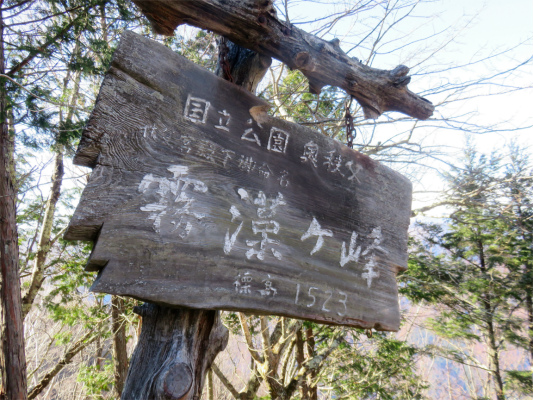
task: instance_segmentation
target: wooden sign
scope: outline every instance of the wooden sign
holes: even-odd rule
[[[411,184],[406,178],[364,155],[310,129],[267,116],[268,104],[246,91],[193,64],[162,45],[126,31],[115,54],[74,160],[75,164],[94,168],[66,234],[67,239],[96,241],[86,269],[99,272],[92,291],[126,295],[151,302],[204,309],[238,310],[262,314],[277,314],[321,322],[387,330],[400,328],[396,276],[407,264],[407,234],[411,202]]]

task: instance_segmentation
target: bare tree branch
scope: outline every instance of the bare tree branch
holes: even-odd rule
[[[238,313],[240,323],[248,348],[253,359],[261,365],[264,361],[263,357],[258,353],[253,344],[252,335],[250,331],[246,317],[243,313]]]
[[[90,331],[80,339],[73,345],[69,348],[65,354],[53,368],[42,378],[40,382],[29,391],[28,396],[28,400],[35,399],[48,385],[52,380],[64,367],[70,363],[74,356],[75,356],[88,345],[94,341],[98,337],[98,333]]]
[[[232,395],[235,399],[239,399],[240,398],[240,394],[230,381],[225,376],[215,363],[213,363],[211,367],[212,370],[225,387]]]
[[[11,77],[24,68],[28,64],[36,57],[41,54],[52,45],[59,39],[63,37],[78,21],[79,23],[80,16],[76,17],[64,27],[55,35],[46,42],[40,46],[34,51],[30,52],[24,59],[10,69],[7,75]]]

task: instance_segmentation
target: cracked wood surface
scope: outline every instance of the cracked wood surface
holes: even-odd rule
[[[407,266],[407,235],[411,202],[411,184],[406,178],[372,159],[310,129],[266,115],[268,103],[186,60],[162,45],[126,31],[115,54],[74,160],[76,164],[94,168],[66,234],[67,239],[96,241],[87,268],[99,272],[93,291],[130,296],[154,303],[195,308],[237,310],[262,314],[275,314],[328,323],[397,331],[400,322],[395,274]]]
[[[309,80],[310,93],[320,93],[321,88],[327,85],[337,86],[353,96],[362,106],[366,118],[376,118],[386,111],[396,111],[421,120],[429,118],[433,113],[434,107],[430,101],[410,91],[407,86],[411,79],[408,75],[410,69],[402,64],[391,70],[383,70],[370,67],[349,56],[340,48],[338,40],[326,41],[304,31],[289,23],[279,20],[270,1],[234,0],[199,0],[191,1],[169,0],[133,0],[149,20],[157,33],[171,36],[178,25],[187,24],[211,31],[227,38],[239,45],[284,62],[291,68],[300,70]]]
[[[208,310],[173,309],[146,303],[142,306],[134,309],[143,319],[142,329],[138,343],[133,353],[125,387],[121,397],[122,400],[143,400],[147,399],[162,400],[200,400],[206,375],[217,354],[226,347],[230,332],[221,324],[219,312]]]

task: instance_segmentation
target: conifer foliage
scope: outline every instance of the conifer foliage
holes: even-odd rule
[[[463,163],[446,176],[449,187],[446,197],[451,210],[444,224],[419,223],[417,232],[412,240],[411,253],[408,271],[400,278],[404,285],[401,292],[414,302],[430,304],[437,312],[430,322],[431,328],[436,334],[449,340],[450,345],[434,347],[433,352],[457,362],[484,370],[490,378],[495,397],[500,400],[506,399],[506,386],[524,392],[530,390],[531,372],[509,370],[502,359],[502,354],[512,346],[528,348],[530,341],[528,330],[531,330],[529,309],[531,244],[526,226],[529,222],[531,191],[525,183],[531,176],[531,168],[523,152],[513,146],[509,157],[494,153],[489,156],[477,153],[474,148],[468,147],[464,154]],[[483,352],[470,353],[467,349],[469,345],[479,345]]]

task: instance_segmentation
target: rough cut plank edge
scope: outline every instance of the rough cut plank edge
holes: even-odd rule
[[[284,62],[291,68],[300,70],[308,79],[310,92],[318,94],[325,85],[336,86],[343,89],[361,104],[366,118],[376,118],[388,111],[396,111],[421,120],[428,119],[433,113],[434,107],[430,101],[410,91],[407,86],[411,79],[408,66],[400,65],[390,71],[371,68],[350,57],[340,49],[338,38],[330,42],[321,39],[277,18],[271,2],[206,0],[185,1],[175,0],[133,0],[150,21],[156,33],[171,36],[178,25],[187,24],[211,31],[227,38],[239,45]]]
[[[256,315],[275,315],[308,321],[312,320],[325,325],[336,326],[349,326],[364,329],[372,329],[379,331],[397,332],[400,326],[399,322],[393,325],[388,324],[382,321],[371,321],[353,318],[348,318],[342,323],[326,319],[306,318],[296,316],[291,313],[276,312],[275,314],[258,308],[248,308],[244,312]],[[149,302],[164,307],[176,309],[185,308],[196,310],[213,310],[242,312],[244,308],[240,307],[206,306],[207,307],[196,306],[190,303],[178,305],[150,299]],[[89,290],[94,293],[109,294],[121,296],[126,296],[141,301],[147,301],[147,299],[132,294],[128,291],[116,289],[108,286],[105,290],[99,287],[99,279],[101,275],[99,274]]]

